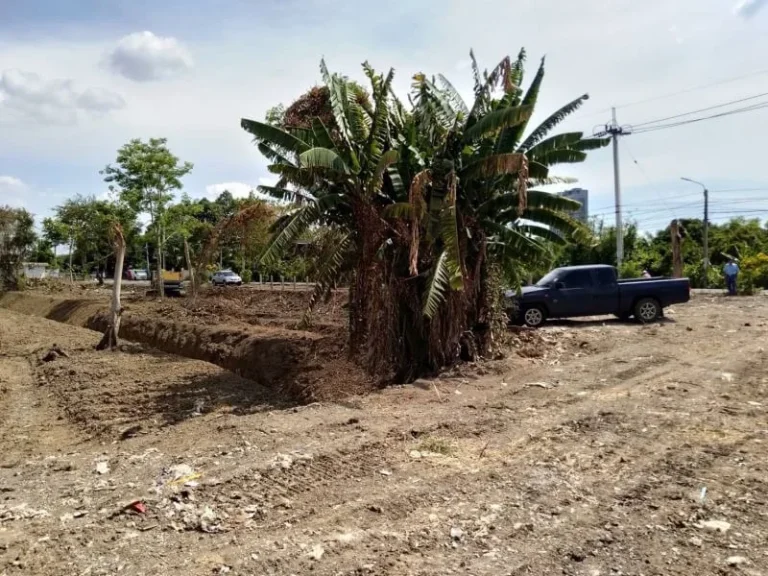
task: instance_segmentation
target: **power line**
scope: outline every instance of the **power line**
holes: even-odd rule
[[[710,83],[695,86],[681,90],[645,99],[614,106],[616,108],[621,109],[661,100],[688,93],[729,83],[759,75],[768,74],[768,69],[763,69],[746,74],[714,81]],[[575,114],[574,118],[588,118],[604,114],[610,112],[612,108],[606,108],[595,112],[584,115]]]
[[[768,91],[755,95],[727,102],[722,103],[707,107],[671,116],[651,121],[649,121],[637,124],[633,124],[634,129],[647,125],[692,115],[698,113],[708,111],[719,108],[751,100],[765,96],[768,96]]]
[[[711,190],[711,192],[725,193],[738,192],[764,192],[768,191],[768,188],[734,188],[732,189],[727,189]]]
[[[691,92],[733,82],[757,75],[768,74],[768,69],[764,69],[734,77],[727,78],[710,83],[697,86],[675,92],[649,98],[617,106],[617,108],[625,108],[664,99]]]
[[[768,102],[742,108],[694,119],[667,124],[663,124],[641,128],[634,133],[638,134],[656,131],[671,128],[718,118],[729,116],[736,114],[762,109],[768,107]]]
[[[644,209],[633,208],[627,211],[632,217],[642,216],[646,216],[663,213],[675,213],[686,209],[698,207],[701,203],[697,201],[695,202],[686,202],[663,207],[655,207]],[[725,201],[716,202],[716,207],[725,208],[733,206],[751,203],[757,204],[762,201],[758,198],[748,198],[729,199]],[[607,216],[613,214],[613,210],[609,207],[605,207],[605,211],[592,212],[589,216],[594,217]],[[638,205],[645,205],[648,203],[642,203]],[[693,195],[698,196],[698,193],[688,195]],[[764,202],[768,203],[768,199]]]
[[[635,208],[648,206],[651,203],[664,200],[660,197],[650,197],[645,200],[641,201],[623,204],[624,207],[633,207]],[[613,203],[608,205],[603,205],[592,210],[596,211],[592,215],[598,214],[603,211],[612,213],[614,209]],[[699,196],[699,192],[693,193],[675,194],[674,199]]]

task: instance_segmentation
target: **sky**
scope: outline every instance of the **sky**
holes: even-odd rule
[[[74,194],[103,196],[107,189],[98,171],[115,159],[118,148],[132,138],[166,137],[173,153],[196,166],[183,183],[190,196],[213,198],[224,189],[243,196],[255,186],[274,182],[262,157],[239,126],[241,116],[262,120],[268,107],[286,104],[320,81],[319,60],[324,57],[330,69],[362,80],[361,62],[367,60],[377,69],[395,68],[397,92],[405,98],[414,73],[443,74],[469,99],[472,85],[468,54],[473,49],[482,67],[492,68],[505,54],[515,56],[522,46],[528,51],[528,81],[545,54],[547,73],[534,122],[579,95],[589,92],[591,100],[559,128],[590,133],[610,120],[611,107],[617,107],[618,124],[628,127],[765,93],[736,107],[768,100],[768,0],[578,0],[434,0],[377,2],[337,0],[0,0],[0,203],[24,207],[41,219]],[[768,133],[768,108],[660,130],[635,133],[619,139],[620,172],[625,215],[647,231],[664,227],[672,218],[699,216],[703,208],[701,187],[681,180],[683,176],[702,182],[710,189],[710,215],[715,222],[738,215],[768,218],[768,172],[763,134]],[[590,189],[590,214],[613,220],[614,204],[612,151],[607,148],[592,153],[585,164],[560,166],[555,174],[579,178],[578,186]],[[717,108],[698,117],[730,109]]]

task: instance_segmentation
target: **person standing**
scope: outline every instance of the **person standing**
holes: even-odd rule
[[[730,295],[737,295],[737,279],[739,271],[738,265],[733,258],[730,258],[724,267],[723,270],[725,276],[727,288]]]

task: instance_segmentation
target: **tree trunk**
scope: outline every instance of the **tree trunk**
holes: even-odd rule
[[[197,292],[195,272],[191,259],[189,246],[188,241],[185,236],[183,240],[184,245],[184,249],[187,268],[189,272],[189,278],[191,291],[193,299],[196,298]]]
[[[373,208],[365,205],[352,205],[362,233],[358,237],[358,262],[349,295],[350,353],[371,373],[399,382],[408,382],[426,374],[432,374],[461,360],[474,360],[489,353],[493,346],[493,331],[496,325],[493,296],[496,289],[488,273],[484,238],[474,229],[471,240],[462,240],[461,253],[464,259],[465,279],[463,290],[448,290],[438,312],[431,320],[424,316],[423,308],[427,277],[423,271],[428,268],[424,256],[419,259],[419,275],[410,272],[410,246],[397,240],[411,237],[407,230],[398,230],[394,242],[383,255],[379,253],[390,232],[385,229]]]
[[[116,258],[112,299],[111,306],[111,314],[110,323],[101,340],[95,349],[99,350],[112,349],[117,348],[122,309],[120,300],[121,294],[121,284],[123,267],[126,248],[125,241],[120,228],[116,225],[115,236],[115,246]]]
[[[156,256],[156,262],[157,282],[156,282],[158,293],[160,300],[163,300],[164,296],[164,284],[162,272],[163,272],[162,255],[162,232],[158,227],[158,231],[157,238],[158,248]]]
[[[683,263],[681,251],[681,238],[678,220],[673,220],[670,226],[670,230],[672,245],[672,255],[673,277],[676,278],[683,278]]]
[[[73,237],[70,237],[69,252],[69,264],[70,284],[74,284],[73,260],[73,251],[74,241]]]

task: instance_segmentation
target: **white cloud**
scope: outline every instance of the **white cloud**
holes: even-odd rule
[[[670,34],[672,34],[677,44],[683,44],[684,42],[684,38],[676,25],[672,25],[669,29]]]
[[[0,77],[0,119],[3,115],[2,111],[6,111],[12,116],[29,119],[48,124],[71,124],[76,122],[80,113],[102,114],[125,107],[125,102],[119,94],[102,88],[89,88],[83,91],[78,90],[72,80],[68,79],[45,80],[34,73],[13,69],[4,71]]]
[[[77,104],[79,108],[85,109],[95,113],[105,113],[115,109],[119,109],[125,106],[125,102],[122,97],[118,94],[102,88],[89,88],[78,96],[77,100]]]
[[[0,175],[0,190],[15,189],[22,189],[26,187],[23,181],[18,178],[10,176],[4,175]]]
[[[229,191],[234,198],[244,198],[248,196],[251,191],[255,189],[255,186],[240,182],[226,182],[224,183],[214,184],[206,186],[205,196],[211,200],[215,200],[219,195],[225,191]]]
[[[27,185],[20,179],[12,176],[4,175],[0,175],[0,205],[5,205],[13,207],[24,207],[23,196],[28,189]]]
[[[734,13],[746,19],[749,19],[755,15],[766,4],[766,0],[740,0],[734,9]]]
[[[107,56],[107,64],[112,71],[133,81],[144,82],[169,78],[177,76],[190,69],[194,64],[191,56],[187,49],[174,37],[159,37],[149,31],[132,33],[122,38],[117,45]]]

